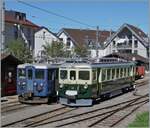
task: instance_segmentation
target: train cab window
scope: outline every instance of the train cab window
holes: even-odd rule
[[[25,73],[25,69],[18,69],[18,77],[21,78],[25,78],[26,74]]]
[[[79,80],[89,80],[90,78],[90,72],[88,71],[79,71]]]
[[[111,74],[111,69],[107,69],[107,80],[110,80],[112,75]]]
[[[39,69],[35,71],[35,78],[38,79],[44,79],[44,70],[40,69]]]
[[[61,70],[60,73],[60,78],[63,79],[67,79],[67,74],[68,76],[67,70]]]
[[[70,71],[70,80],[76,80],[76,71]]]
[[[97,79],[96,72],[96,70],[93,70],[92,73],[92,79],[95,80]]]
[[[102,72],[102,81],[105,81],[106,79],[106,69],[103,69]]]
[[[33,75],[32,69],[29,69],[28,72],[28,79],[32,79]]]
[[[119,70],[119,68],[117,68],[116,71],[116,78],[119,78],[120,77],[119,73],[120,75]]]
[[[112,69],[112,79],[115,79],[116,76],[116,72],[115,74],[116,70],[114,69]]]

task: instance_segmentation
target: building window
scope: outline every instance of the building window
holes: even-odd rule
[[[63,38],[60,38],[60,41],[63,42]]]
[[[137,56],[138,52],[137,50],[136,50],[134,50],[134,54],[136,54]]]
[[[134,42],[134,47],[137,48],[138,46],[138,41],[136,39]]]
[[[44,30],[43,35],[43,40],[45,40],[45,34],[46,32]]]
[[[71,39],[69,38],[67,38],[67,47],[70,47],[71,43]]]
[[[129,46],[133,47],[132,46],[132,40],[129,40]]]
[[[128,35],[128,38],[131,39],[132,39],[132,35]]]
[[[113,41],[113,47],[115,47],[116,43],[117,42]]]

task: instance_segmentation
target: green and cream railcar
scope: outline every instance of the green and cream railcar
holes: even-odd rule
[[[85,63],[66,63],[60,66],[59,71],[59,88],[58,93],[59,99],[59,103],[71,106],[88,106],[93,104],[93,101],[97,99],[97,98],[101,98],[109,96],[116,94],[121,91],[123,92],[134,88],[133,83],[135,79],[135,66],[133,62],[122,62],[118,63],[95,63],[91,64]]]

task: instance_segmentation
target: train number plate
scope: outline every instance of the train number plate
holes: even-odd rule
[[[26,98],[31,97],[32,97],[32,93],[31,92],[29,93],[25,93],[21,95]]]

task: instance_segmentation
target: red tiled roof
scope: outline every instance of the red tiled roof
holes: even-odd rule
[[[96,41],[96,30],[81,29],[64,28],[63,30],[72,38],[73,38],[77,46],[80,46],[85,44],[85,41],[87,38]],[[104,31],[99,30],[99,33],[98,42],[103,43],[105,41],[106,41],[107,38],[110,37],[110,31],[102,30]],[[112,34],[114,33],[113,31]]]
[[[18,20],[13,18],[9,15],[10,16],[6,15],[5,16],[5,22],[12,23],[16,23],[27,26],[33,27],[35,29],[39,28],[39,26],[26,19],[24,20]]]

